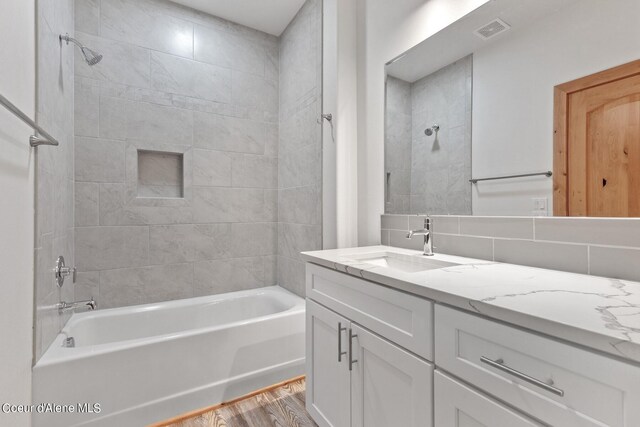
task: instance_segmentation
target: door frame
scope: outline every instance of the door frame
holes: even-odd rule
[[[554,103],[553,170],[553,216],[568,216],[569,209],[568,162],[569,158],[568,151],[568,99],[571,94],[577,92],[640,74],[640,59],[558,85],[554,87]]]

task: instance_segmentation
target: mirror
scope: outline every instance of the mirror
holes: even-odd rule
[[[617,216],[640,217],[640,95],[640,2],[633,0],[491,0],[386,64],[385,129],[385,213],[398,214]]]

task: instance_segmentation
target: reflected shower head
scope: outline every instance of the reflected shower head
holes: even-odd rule
[[[102,55],[83,45],[75,39],[66,34],[67,35],[60,35],[59,37],[61,41],[65,41],[68,45],[70,41],[80,48],[83,56],[86,63],[90,66],[96,65],[98,63],[103,59]]]
[[[436,124],[429,128],[425,129],[424,133],[428,136],[430,136],[435,132],[437,133],[439,130],[439,125]]]

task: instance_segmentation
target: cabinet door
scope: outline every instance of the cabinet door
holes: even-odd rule
[[[506,407],[477,391],[466,386],[436,370],[434,377],[435,405],[435,425],[439,427],[489,427],[498,426],[521,427],[541,427],[542,425]]]
[[[433,366],[427,362],[355,324],[351,325],[353,338],[347,337],[351,342],[353,351],[349,355],[352,359],[351,386],[352,408],[352,427],[387,427],[391,426],[414,427],[428,427],[433,425],[432,397],[433,387]]]
[[[317,424],[322,427],[348,427],[350,423],[350,373],[348,369],[347,334],[350,324],[348,320],[308,299],[306,306],[306,406],[307,410]]]

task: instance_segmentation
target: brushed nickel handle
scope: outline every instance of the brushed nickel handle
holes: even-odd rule
[[[503,359],[493,360],[481,355],[480,361],[492,367],[509,374],[529,383],[539,387],[558,396],[563,397],[564,395],[564,391],[560,389],[555,387],[551,384],[546,383],[516,370],[505,365]]]
[[[349,328],[349,347],[348,345],[349,351],[349,371],[352,371],[353,364],[358,362],[358,360],[357,359],[353,360],[353,338],[357,338],[357,334],[353,334],[353,332],[351,328]]]
[[[346,329],[348,328],[342,326],[342,322],[338,322],[338,362],[342,362],[342,357],[343,355],[347,355],[347,351],[342,352],[342,332],[347,330]]]

